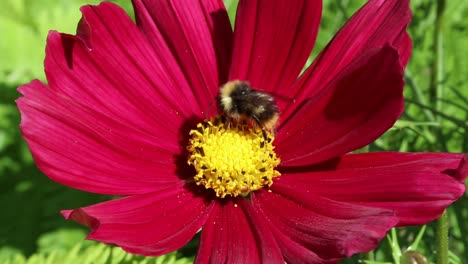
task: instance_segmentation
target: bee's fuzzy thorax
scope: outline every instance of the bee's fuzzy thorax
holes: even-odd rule
[[[218,101],[220,109],[225,113],[228,118],[251,120],[264,130],[274,132],[274,128],[278,121],[279,117],[279,111],[274,99],[270,94],[253,89],[248,82],[236,80],[227,83],[220,88],[219,95],[219,101]]]

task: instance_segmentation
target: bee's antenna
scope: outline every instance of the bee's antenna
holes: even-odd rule
[[[207,119],[210,117],[213,106],[216,101],[219,101],[219,99],[217,95],[215,98],[213,98],[207,108],[207,110],[204,114],[204,118]]]

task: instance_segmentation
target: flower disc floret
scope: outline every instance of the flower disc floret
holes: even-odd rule
[[[212,119],[198,124],[196,129],[190,131],[191,138],[189,142],[188,149],[190,153],[188,160],[189,164],[194,166],[197,173],[194,179],[197,185],[202,185],[209,189],[213,189],[218,197],[223,198],[229,195],[234,197],[240,195],[246,196],[252,191],[271,186],[273,182],[272,179],[281,174],[274,168],[281,162],[274,151],[273,140],[273,136],[267,132],[267,139],[263,135],[261,129],[247,124],[236,123],[233,119],[228,123],[222,121],[220,117],[216,117]]]

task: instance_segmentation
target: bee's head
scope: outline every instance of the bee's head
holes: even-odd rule
[[[245,99],[246,96],[252,92],[252,90],[249,84],[245,82],[238,82],[236,86],[231,90],[230,97],[232,97],[234,101],[235,100],[241,100]]]
[[[236,81],[231,81],[227,83],[220,88],[219,100],[219,104],[222,109],[229,114],[238,113],[239,111],[238,106],[239,108],[239,101],[244,101],[248,94],[252,92],[250,85],[246,82],[235,80]]]

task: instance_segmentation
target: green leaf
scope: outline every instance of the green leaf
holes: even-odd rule
[[[44,80],[43,65],[45,42],[49,30],[54,29],[61,32],[74,33],[78,22],[81,16],[78,8],[85,3],[98,3],[97,0],[84,1],[80,0],[70,1],[54,1],[54,2],[43,0],[39,1],[25,0],[4,0],[0,14],[0,31],[2,34],[2,40],[0,44],[0,72],[0,80],[4,80],[5,83],[22,83],[37,78]]]
[[[43,264],[66,263],[94,264],[98,263],[115,264],[163,264],[185,264],[192,263],[194,259],[183,257],[178,257],[176,253],[172,253],[158,257],[146,257],[138,255],[134,255],[127,253],[120,248],[106,245],[101,243],[93,242],[89,242],[87,246],[81,243],[75,245],[68,252],[56,251],[36,253],[27,258],[20,254],[16,254],[7,259],[2,263],[13,264]]]

